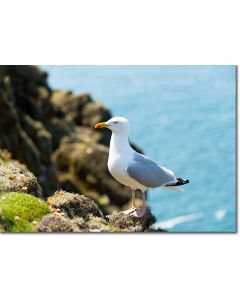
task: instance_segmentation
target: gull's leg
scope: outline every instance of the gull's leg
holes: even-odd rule
[[[145,192],[142,191],[142,193],[143,207],[141,208],[137,208],[132,212],[129,214],[136,217],[139,218],[143,217],[145,215],[147,207],[145,196]]]
[[[132,209],[136,209],[135,200],[135,190],[133,189],[131,189],[132,195]]]
[[[136,209],[135,200],[135,190],[133,189],[131,189],[132,197],[131,199],[132,203],[132,207],[129,209],[122,212],[125,214],[129,214],[133,213]]]
[[[145,192],[142,191],[143,207],[145,210],[146,212],[147,206],[145,195]]]

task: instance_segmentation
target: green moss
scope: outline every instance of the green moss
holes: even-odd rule
[[[40,199],[28,194],[22,193],[12,192],[14,193],[7,193],[0,195],[0,222],[5,229],[5,231],[16,232],[30,232],[35,231],[35,226],[33,222],[39,220],[43,216],[51,212],[46,204]]]

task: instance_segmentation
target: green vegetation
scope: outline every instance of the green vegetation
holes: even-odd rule
[[[35,226],[38,220],[43,216],[51,212],[48,206],[40,199],[28,194],[22,193],[13,192],[11,193],[0,194],[0,227],[4,228],[4,231],[9,232],[31,232],[35,231]]]

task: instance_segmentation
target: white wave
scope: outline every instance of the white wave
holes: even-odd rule
[[[191,221],[202,218],[203,214],[201,213],[194,213],[192,214],[184,215],[173,218],[165,221],[161,221],[156,224],[155,227],[159,227],[163,229],[170,229],[179,224]]]
[[[227,212],[226,210],[222,209],[221,210],[217,210],[214,214],[215,218],[217,221],[221,221],[225,216]]]

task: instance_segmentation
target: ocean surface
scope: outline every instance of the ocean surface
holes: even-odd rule
[[[235,154],[236,142],[235,138],[236,114],[236,68],[232,66],[40,66],[49,73],[49,82],[51,87],[57,89],[69,89],[76,93],[89,92],[95,100],[99,100],[111,111],[114,116],[123,116],[129,119],[131,126],[130,139],[144,150],[145,154],[160,164],[174,171],[177,176],[189,179],[191,184],[184,186],[185,192],[181,193],[162,188],[150,190],[148,194],[148,203],[158,220],[158,224],[172,232],[234,232],[236,228],[236,158]]]

